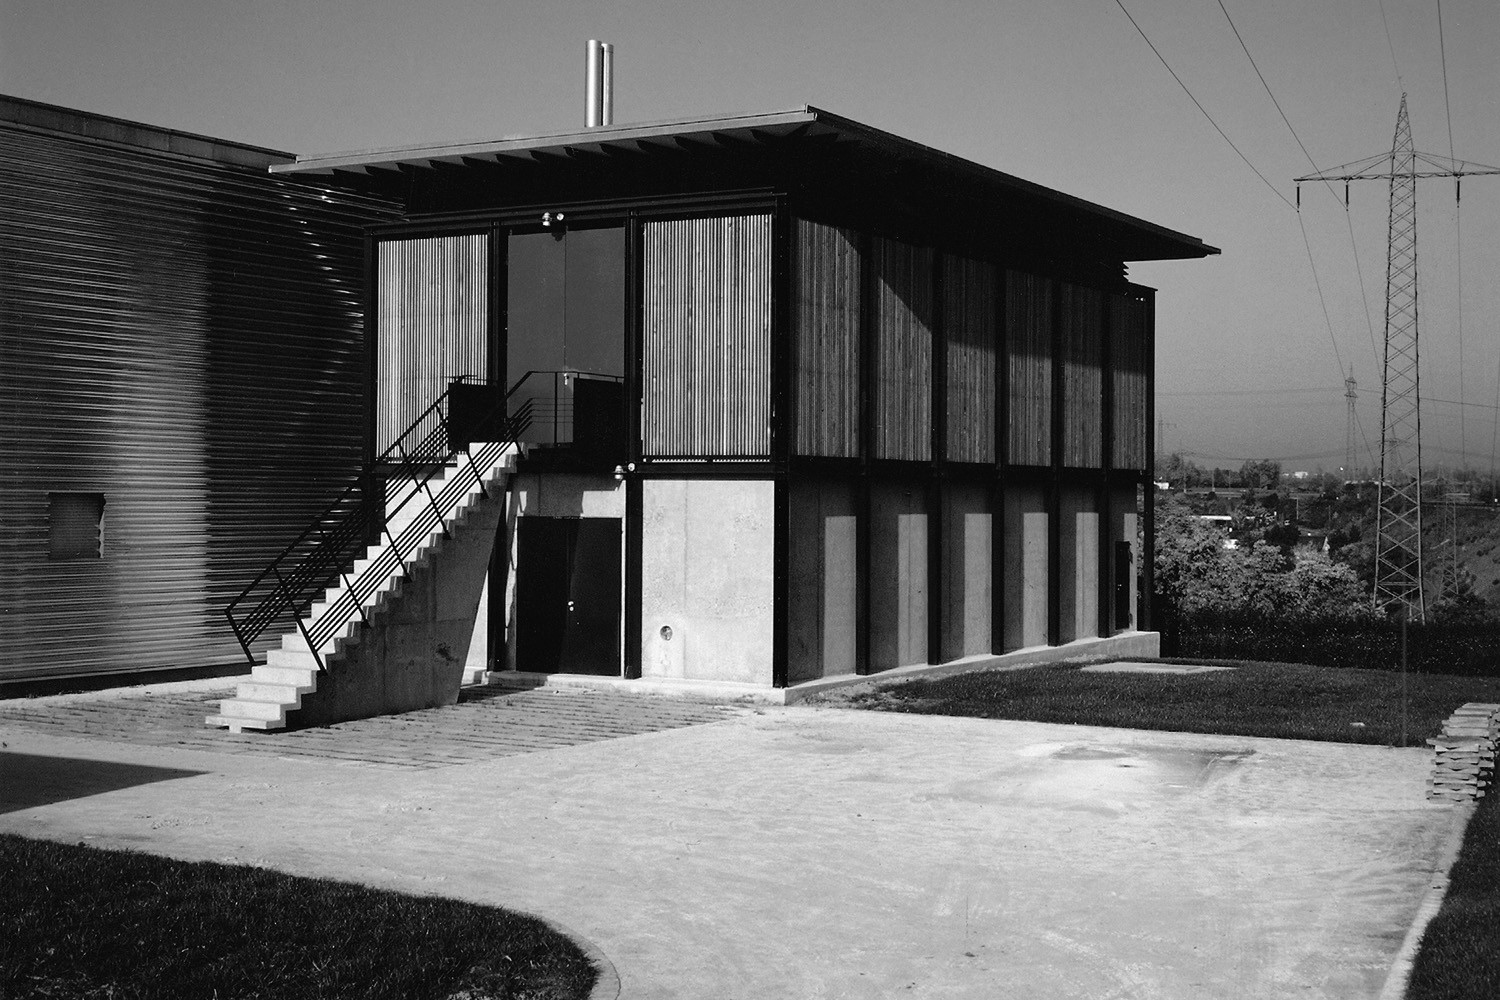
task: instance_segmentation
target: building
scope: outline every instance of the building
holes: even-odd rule
[[[365,227],[399,217],[396,207],[347,190],[270,175],[268,165],[292,159],[287,154],[0,97],[0,684],[11,690],[104,674],[170,677],[193,671],[243,672],[245,657],[224,619],[224,607],[358,472],[365,456],[366,394],[363,348]]]
[[[337,438],[344,464],[298,499],[298,517],[355,477],[346,448],[388,473],[398,438],[433,404],[485,426],[391,476],[422,492],[419,469],[469,461],[462,445],[519,432],[521,448],[491,455],[472,478],[502,486],[473,497],[475,517],[422,562],[434,580],[461,563],[463,582],[429,586],[426,630],[359,640],[388,626],[351,620],[347,640],[314,638],[318,694],[298,684],[303,721],[407,707],[441,695],[425,690],[392,697],[394,659],[413,669],[440,646],[450,680],[460,662],[500,669],[726,682],[775,689],[823,678],[1092,640],[1098,649],[1149,641],[1149,572],[1136,539],[1150,538],[1153,291],[1127,281],[1128,261],[1197,258],[1218,252],[1201,241],[809,107],[781,113],[629,125],[471,144],[268,160],[259,184],[290,194],[268,232],[305,232],[298,198],[348,207],[335,261],[301,259],[309,283],[344,305],[318,342],[351,362],[274,377],[315,383],[341,416],[316,431]],[[215,564],[209,551],[203,564],[226,584],[205,602],[204,628],[252,567]],[[341,702],[339,671],[361,660],[386,678]],[[200,494],[184,493],[173,516],[194,536]],[[247,289],[224,300],[231,329],[237,308],[265,298]],[[480,620],[440,612],[473,601]],[[6,315],[6,343],[30,349]],[[313,397],[294,415],[318,423]],[[262,478],[279,479],[277,459],[261,463]],[[275,631],[246,644],[258,657]],[[296,439],[306,424],[273,432]]]

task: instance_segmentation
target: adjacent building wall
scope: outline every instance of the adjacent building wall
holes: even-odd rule
[[[642,676],[742,682],[769,686],[772,682],[774,561],[774,483],[764,480],[649,479],[642,481]]]
[[[281,154],[0,98],[0,446],[0,680],[240,664],[245,657],[224,618],[225,606],[346,487],[360,467],[367,432],[363,225],[395,215],[379,202],[266,175]],[[53,545],[60,512],[100,509],[92,546],[68,552]],[[280,638],[273,627],[257,649]]]

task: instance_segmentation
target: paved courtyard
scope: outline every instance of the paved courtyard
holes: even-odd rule
[[[268,867],[515,907],[555,920],[594,943],[615,966],[624,998],[1010,997],[1053,998],[1376,997],[1429,882],[1454,814],[1423,799],[1428,757],[1424,751],[794,707],[753,709],[606,694],[488,693],[450,709],[273,737],[198,729],[209,692],[0,704],[0,831]]]

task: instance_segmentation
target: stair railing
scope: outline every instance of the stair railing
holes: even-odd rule
[[[529,399],[510,414],[510,399],[534,372],[527,372],[480,421],[498,432],[476,453],[466,447],[467,458],[434,493],[431,482],[456,456],[450,406],[452,384],[320,515],[225,609],[229,624],[251,664],[256,662],[252,646],[269,627],[293,617],[320,669],[327,669],[321,647],[344,630],[355,616],[365,619],[365,603],[398,565],[405,571],[408,557],[437,529],[447,536],[446,519],[476,485],[484,492],[480,468],[489,466],[518,441],[532,420],[533,406]],[[336,581],[343,585],[336,599],[311,623],[303,620],[314,603]],[[348,568],[373,541],[380,546],[372,563],[351,580]],[[393,504],[386,486],[399,481],[406,492]],[[483,385],[482,381],[459,377],[454,385]]]

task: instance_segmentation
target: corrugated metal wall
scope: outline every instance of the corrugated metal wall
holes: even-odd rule
[[[883,459],[929,460],[931,450],[931,435],[933,250],[911,246],[895,240],[877,238],[873,241],[875,330],[873,368],[874,420],[872,457]]]
[[[1006,271],[1006,342],[1008,355],[1009,463],[1019,465],[1044,466],[1051,463],[1052,360],[1051,355],[1053,281],[1022,272]]]
[[[1095,289],[1064,283],[1061,294],[1063,421],[1063,465],[1077,468],[1099,468],[1102,460],[1102,400],[1103,294]]]
[[[383,453],[446,389],[450,381],[462,375],[485,381],[489,362],[488,294],[489,284],[489,239],[485,233],[445,237],[380,241],[377,250],[378,297],[377,314],[376,450]],[[436,428],[440,416],[434,413],[419,434]]]
[[[757,215],[646,222],[644,227],[642,421],[643,451],[650,457],[767,457],[770,452],[771,215]]]
[[[1141,470],[1146,469],[1147,395],[1149,382],[1145,371],[1147,334],[1145,303],[1138,298],[1113,294],[1109,296],[1112,376],[1113,382],[1113,429],[1114,441],[1112,461],[1115,468]]]
[[[995,266],[966,258],[946,255],[943,262],[943,323],[946,339],[947,403],[947,457],[952,461],[991,463],[995,460],[994,440],[995,408],[995,356],[997,311]]]
[[[850,458],[858,456],[861,412],[860,383],[861,263],[855,231],[797,219],[793,245],[794,334],[796,338],[797,454]]]
[[[0,124],[0,678],[200,666],[244,658],[221,613],[226,603],[342,489],[362,458],[365,371],[362,347],[362,222],[387,214],[375,203],[269,178],[260,167],[235,167]],[[104,496],[101,558],[49,558],[49,493],[98,493]]]

